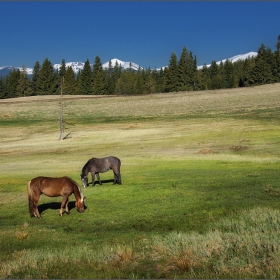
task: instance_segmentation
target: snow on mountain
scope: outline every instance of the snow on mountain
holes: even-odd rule
[[[135,63],[131,62],[124,62],[116,58],[112,59],[111,60],[111,65],[113,68],[116,64],[117,62],[118,66],[119,66],[125,69],[129,69],[130,68],[134,70],[138,70],[139,68],[142,69],[142,67]],[[108,69],[109,67],[109,61],[107,62],[102,65],[103,69]]]
[[[119,67],[121,67],[124,69],[128,69],[130,68],[134,70],[138,70],[140,66],[138,64],[131,62],[125,62],[116,58],[112,59],[111,60],[111,65],[113,68],[116,64],[117,63]],[[68,66],[69,67],[72,67],[73,70],[75,74],[76,74],[84,68],[84,63],[80,62],[69,62],[64,64],[66,64],[66,70]],[[109,67],[109,61],[101,65],[103,69],[108,69]],[[54,70],[59,70],[61,66],[61,64],[54,64],[53,66]],[[91,66],[92,67],[93,67],[92,63]]]
[[[19,69],[21,71],[23,71],[23,68],[21,67],[7,66],[4,66],[0,67],[0,76],[4,77],[10,74],[11,71]],[[25,68],[25,70],[27,74],[28,75],[32,75],[33,69],[34,68]]]
[[[33,68],[27,68],[25,69],[27,74],[28,75],[32,75],[33,73]],[[21,71],[23,71],[23,68],[17,68]]]
[[[68,67],[72,67],[72,69],[76,75],[79,71],[83,70],[84,66],[84,63],[82,62],[67,62],[69,63],[65,63],[66,67],[67,70]],[[59,70],[61,66],[61,64],[54,64],[53,66],[54,70]]]
[[[257,56],[258,53],[256,52],[249,52],[249,53],[238,55],[235,56],[230,58],[224,59],[220,61],[216,62],[218,64],[227,62],[225,61],[227,60],[231,62],[234,63],[240,60],[244,60],[248,58],[251,58]],[[197,66],[198,70],[203,68],[203,66]],[[207,64],[209,65],[206,65],[206,67],[210,67],[211,64]]]
[[[110,60],[113,68],[116,64],[124,69],[130,69],[130,68],[137,71],[139,68],[144,69],[142,67],[135,63],[131,62],[125,62],[116,58]],[[246,58],[253,57],[257,56],[258,52],[250,52],[248,53],[234,56],[230,58],[221,60],[216,63],[219,64],[223,61],[223,63],[227,60],[232,62],[232,63],[236,62],[240,60],[245,60]],[[84,63],[82,62],[67,62],[66,64],[66,68],[71,66],[73,70],[75,74],[76,74],[84,68]],[[0,67],[0,77],[2,76],[3,77],[9,75],[10,72],[14,69],[18,69],[21,71],[23,70],[22,67],[4,66],[5,67]],[[28,75],[32,75],[33,69],[34,68],[26,68],[26,72]],[[109,67],[109,61],[103,64],[102,65],[103,69],[108,69]],[[58,70],[61,66],[61,64],[54,64],[53,66],[54,70]],[[203,66],[199,66],[197,68],[202,70]],[[165,66],[161,69],[163,69],[169,66]],[[212,64],[208,64],[210,65],[205,65],[208,67]],[[159,70],[162,68],[157,68]],[[93,65],[90,66],[93,67]]]

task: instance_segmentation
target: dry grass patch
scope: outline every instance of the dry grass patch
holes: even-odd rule
[[[199,154],[213,154],[214,153],[213,150],[209,149],[201,149],[196,153]]]
[[[247,150],[249,149],[249,146],[245,145],[232,145],[229,149],[235,152]]]

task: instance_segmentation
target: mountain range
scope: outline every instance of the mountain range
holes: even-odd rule
[[[132,69],[134,70],[143,69],[141,66],[135,63],[131,62],[125,62],[116,58],[112,59],[111,60],[112,66],[113,68],[116,64],[116,63],[124,69]],[[228,60],[234,63],[235,62],[241,60],[245,60],[246,58],[253,57],[257,56],[258,52],[249,52],[249,53],[233,56],[235,57],[228,58],[217,62],[217,64],[223,63],[227,60]],[[67,62],[66,65],[66,69],[69,65],[73,70],[75,74],[76,74],[83,69],[85,63],[81,62]],[[2,66],[4,67],[0,67],[0,76],[4,77],[8,75],[14,69],[18,69],[22,72],[22,67],[7,66]],[[26,68],[26,71],[28,75],[32,75],[33,69],[34,68]],[[103,64],[102,65],[103,69],[105,69],[109,68],[109,61]],[[54,70],[58,70],[61,66],[61,64],[54,64],[53,66]],[[163,66],[163,67],[156,69],[158,70],[163,69],[168,66]],[[196,68],[200,69],[204,66],[199,66]],[[209,64],[205,66],[209,67],[211,65]]]

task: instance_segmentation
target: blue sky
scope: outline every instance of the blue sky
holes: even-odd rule
[[[126,1],[118,2],[112,1],[94,2],[37,2],[0,2],[0,66],[9,66],[33,68],[36,61],[43,62],[46,57],[54,64],[59,63],[64,59],[68,62],[84,62],[88,59],[92,64],[98,54],[103,64],[114,57],[126,62],[134,62],[145,68],[149,67],[152,69],[168,65],[172,52],[179,58],[184,46],[197,57],[198,65],[210,64],[213,60],[217,61],[253,51],[257,51],[262,43],[274,51],[280,31],[280,2],[219,2],[181,2],[155,1],[132,2]]]

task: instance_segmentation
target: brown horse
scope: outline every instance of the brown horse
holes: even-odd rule
[[[108,156],[110,157],[100,158],[92,158],[86,163],[82,169],[81,175],[81,179],[85,188],[86,187],[88,186],[88,173],[90,172],[92,176],[92,184],[94,187],[94,183],[95,173],[97,177],[100,185],[102,185],[102,183],[100,179],[99,173],[103,173],[108,171],[109,170],[113,170],[114,176],[114,184],[119,183],[117,184],[122,184],[121,180],[121,176],[120,172],[121,162],[119,158],[112,156]]]
[[[60,178],[56,178],[44,177],[40,176],[35,178],[28,182],[28,190],[29,210],[31,217],[35,217],[42,218],[38,210],[38,202],[41,194],[45,194],[46,196],[53,197],[61,196],[63,197],[60,210],[60,217],[63,213],[63,209],[66,205],[66,214],[70,214],[68,207],[68,199],[71,194],[75,194],[74,195],[76,199],[75,205],[78,212],[84,212],[85,207],[84,202],[85,204],[85,198],[82,193],[80,188],[76,182],[70,178],[65,176]]]

